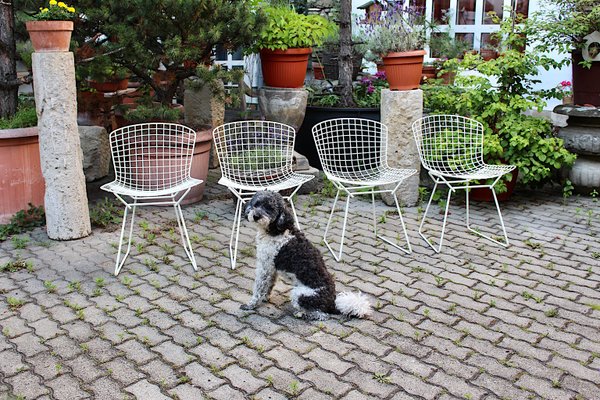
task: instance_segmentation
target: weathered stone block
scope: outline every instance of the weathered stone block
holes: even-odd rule
[[[388,162],[391,167],[412,169],[416,169],[417,173],[404,181],[397,191],[397,196],[400,203],[406,206],[413,206],[417,204],[418,200],[419,174],[421,164],[411,128],[414,121],[423,116],[423,93],[420,89],[408,91],[392,91],[388,89],[383,89],[381,95],[381,122],[388,127]],[[389,205],[394,204],[393,195],[383,192],[382,197],[385,203]]]
[[[104,128],[99,126],[79,126],[79,133],[83,157],[83,168],[86,181],[89,182],[102,178],[108,175],[109,171],[111,156],[108,134]]]

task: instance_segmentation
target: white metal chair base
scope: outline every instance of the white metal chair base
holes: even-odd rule
[[[392,190],[376,190],[375,186],[368,186],[363,185],[350,187],[346,187],[335,180],[331,182],[338,188],[324,234],[323,241],[336,261],[338,262],[342,259],[349,205],[350,199],[357,195],[371,194],[373,225],[375,237],[389,244],[395,248],[402,251],[407,254],[411,253],[412,249],[397,197],[396,191],[401,183],[400,181]],[[384,236],[377,234],[377,221],[375,213],[375,200],[374,198],[376,193],[385,193],[390,192],[394,198],[396,207],[400,220],[406,243],[406,248],[400,246]],[[339,196],[342,191],[346,192],[347,197],[344,212],[344,217],[341,234],[339,251],[336,253],[327,239],[327,235],[331,224]],[[407,170],[397,170],[406,175]],[[417,171],[409,170],[409,176]],[[368,191],[363,191],[366,189],[371,189]]]
[[[136,208],[139,206],[173,205],[177,221],[184,250],[195,271],[197,271],[197,265],[190,240],[187,228],[180,204],[192,188],[188,188],[178,199],[178,193],[162,196],[137,196],[133,197],[133,204],[128,203],[123,197],[118,194],[113,192],[118,199],[125,205],[125,209],[123,217],[122,228],[120,236],[114,275],[117,276],[120,272],[130,252],[132,239]],[[127,220],[128,210],[131,209],[131,217],[128,238],[126,254],[122,254],[123,239]],[[155,200],[155,201],[139,203],[138,200]],[[201,184],[202,180],[194,180]]]
[[[429,200],[418,230],[419,234],[436,253],[440,253],[443,242],[451,196],[456,190],[466,190],[466,226],[468,230],[503,247],[507,247],[509,243],[508,237],[494,187],[502,176],[497,176],[492,185],[469,185],[470,180],[448,180],[443,177],[430,172],[430,175],[435,182],[433,190]],[[489,188],[492,192],[497,212],[502,229],[504,240],[503,242],[497,240],[474,229],[470,225],[469,217],[470,211],[469,194],[469,190],[474,188]],[[437,248],[423,233],[422,228],[427,217],[428,211],[433,199],[439,183],[443,183],[449,187],[444,214],[440,239]],[[453,184],[464,184],[464,186],[460,185],[456,186]]]

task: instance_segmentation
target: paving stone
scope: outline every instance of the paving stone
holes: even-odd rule
[[[255,378],[250,371],[239,367],[238,365],[231,365],[225,369],[221,372],[223,377],[227,378],[233,386],[241,390],[245,393],[249,395],[255,393],[264,387],[268,385],[265,380]]]
[[[52,349],[54,353],[59,355],[63,359],[69,359],[73,358],[78,355],[81,354],[82,350],[76,342],[64,335],[46,341],[44,344]]]
[[[136,340],[129,340],[117,346],[117,349],[123,351],[128,359],[132,359],[139,364],[145,363],[152,359],[156,357],[156,355],[148,350],[145,346]]]
[[[135,369],[134,361],[129,361],[121,358],[117,358],[101,365],[108,372],[110,377],[111,377],[119,382],[124,385],[129,385],[140,380],[140,379],[144,378],[144,374],[143,374]]]
[[[166,361],[177,366],[182,366],[188,363],[195,358],[191,355],[185,352],[183,348],[177,345],[172,342],[165,342],[161,344],[152,348],[152,350],[161,354]]]
[[[123,392],[122,392],[118,383],[111,379],[106,377],[103,377],[99,379],[94,381],[89,385],[93,393],[94,393],[93,398],[99,400],[109,400],[116,399],[125,397]]]
[[[265,379],[265,381],[270,383],[274,389],[290,397],[295,393],[300,393],[308,387],[308,383],[301,379],[296,375],[281,369],[275,367],[271,367],[259,374],[259,377]]]
[[[96,367],[96,365],[92,359],[84,355],[68,361],[66,363],[70,368],[73,372],[71,373],[85,382],[92,382],[102,375],[103,375],[103,371]]]
[[[242,344],[229,351],[228,354],[238,361],[237,362],[241,367],[250,369],[258,372],[262,371],[266,368],[271,366],[275,363],[268,358],[267,359],[265,354],[259,352],[254,348],[247,347],[246,345]],[[302,362],[306,362],[303,359]],[[296,355],[295,353],[292,354]]]
[[[225,354],[217,347],[213,346],[209,343],[202,343],[202,344],[193,348],[189,350],[192,353],[197,355],[199,360],[203,360],[203,363],[214,366],[220,369],[224,368],[227,365],[236,361],[230,357]]]
[[[258,394],[257,393],[254,397],[258,400],[288,400],[289,396],[283,394],[275,391],[270,388],[269,388],[261,390]]]
[[[75,378],[67,374],[63,374],[53,380],[45,383],[52,389],[54,398],[62,400],[81,399],[90,398],[91,396],[87,393],[82,390]]]
[[[317,348],[309,352],[304,357],[314,362],[321,367],[338,375],[342,375],[347,371],[353,366],[351,363],[345,362],[341,360],[333,353]]]
[[[226,385],[224,385],[209,393],[210,398],[217,400],[244,400],[248,397],[242,393],[238,390]]]
[[[29,399],[37,397],[48,393],[48,389],[43,385],[39,378],[29,371],[24,371],[16,375],[6,379],[6,382],[12,386],[14,395]]]
[[[161,361],[155,359],[146,364],[140,366],[139,369],[147,374],[148,379],[153,382],[160,384],[162,386],[170,388],[176,385],[178,378],[175,372],[172,367]]]
[[[200,388],[205,391],[211,391],[227,382],[220,377],[216,375],[208,369],[203,366],[197,362],[194,362],[187,365],[185,369],[186,376],[190,378],[193,385]]]
[[[18,318],[14,316],[8,318],[0,321],[0,326],[2,329],[3,336],[6,336],[10,338],[19,336],[26,332],[30,332],[32,329],[27,326],[23,320]]]
[[[315,364],[298,355],[295,352],[288,350],[282,346],[278,346],[263,354],[267,357],[275,361],[279,367],[283,368],[297,374],[305,370],[313,367]]]
[[[18,373],[21,369],[26,367],[22,360],[22,356],[13,350],[7,350],[0,353],[0,372],[5,376],[10,376]]]
[[[48,350],[48,347],[40,343],[41,339],[33,334],[31,333],[27,333],[16,338],[10,339],[17,347],[18,351],[25,355],[26,357],[30,357],[44,351]]]
[[[438,371],[435,375],[431,377],[428,381],[429,382],[445,388],[450,393],[458,397],[465,398],[480,399],[486,394],[486,390],[480,388],[472,385],[466,382],[461,379],[448,374],[442,371]]]
[[[341,379],[348,383],[354,384],[359,383],[360,390],[366,393],[369,398],[375,397],[378,398],[386,398],[398,390],[399,385],[395,382],[391,382],[391,377],[386,372],[382,372],[383,375],[389,379],[388,383],[378,382],[374,377],[375,375],[371,373],[369,374],[363,372],[355,368],[344,375]]]
[[[541,379],[537,378],[527,375],[523,375],[519,380],[515,382],[516,387],[521,387],[534,392],[541,396],[545,399],[549,399],[556,400],[570,398],[570,393],[562,389],[557,388],[553,387],[551,382]]]
[[[195,400],[202,399],[206,397],[205,392],[191,385],[187,384],[182,384],[184,385],[180,385],[169,391],[169,393],[173,398],[177,398],[180,400]]]
[[[125,388],[125,390],[131,393],[139,399],[158,400],[166,400],[170,399],[161,392],[159,387],[150,383],[146,380],[143,380],[136,383]]]
[[[339,398],[351,389],[351,385],[342,381],[334,374],[323,370],[319,368],[312,368],[298,376],[302,379],[302,380],[313,383],[315,387],[326,394],[332,395],[335,398]]]
[[[95,338],[90,341],[83,344],[81,346],[88,354],[91,357],[95,360],[102,363],[110,360],[118,356],[120,352],[109,342],[100,338]]]

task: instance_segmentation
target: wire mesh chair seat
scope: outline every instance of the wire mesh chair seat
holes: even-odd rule
[[[387,160],[388,132],[387,126],[379,122],[360,118],[340,118],[323,121],[315,125],[312,130],[317,150],[324,172],[337,190],[323,238],[326,245],[337,262],[342,259],[350,199],[358,195],[371,194],[374,236],[408,254],[412,250],[400,208],[396,192],[402,182],[408,177],[416,173],[415,169],[402,169],[389,167]],[[406,247],[402,247],[385,237],[377,234],[377,221],[375,215],[375,193],[391,193],[394,199],[406,242]],[[334,251],[327,238],[336,207],[340,194],[347,195],[341,234],[339,252]]]
[[[214,129],[213,134],[216,152],[220,163],[222,175],[218,183],[228,188],[236,198],[236,208],[230,240],[230,259],[232,270],[236,265],[239,233],[243,210],[243,206],[257,191],[266,190],[278,191],[289,190],[281,196],[289,202],[297,225],[298,221],[292,198],[304,183],[314,178],[312,175],[305,175],[294,172],[292,168],[295,137],[296,133],[293,127],[278,122],[253,120],[226,123]]]
[[[419,233],[435,252],[440,252],[442,246],[451,196],[456,190],[465,190],[466,196],[466,223],[467,229],[491,241],[504,247],[508,246],[508,238],[494,187],[504,175],[513,171],[516,167],[512,165],[492,165],[484,163],[483,154],[483,141],[484,137],[483,126],[480,122],[466,117],[455,115],[431,115],[419,119],[413,123],[412,128],[417,147],[422,164],[434,182],[434,187],[419,227]],[[470,227],[469,217],[470,212],[469,201],[469,191],[474,188],[489,188],[492,193],[504,238],[503,243]],[[437,249],[423,233],[422,229],[439,183],[448,186],[448,192],[441,235]]]
[[[196,140],[196,131],[183,125],[168,123],[146,123],[127,126],[114,130],[109,137],[115,175],[115,180],[102,186],[101,189],[113,193],[125,206],[114,275],[118,275],[130,252],[136,207],[140,206],[169,205],[174,207],[181,238],[185,252],[195,271],[197,266],[180,203],[193,187],[203,182],[190,176],[193,153]],[[121,253],[129,210],[131,214],[126,254]]]

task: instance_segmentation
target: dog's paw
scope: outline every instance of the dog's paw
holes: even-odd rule
[[[254,310],[256,306],[257,305],[248,304],[242,304],[240,307],[241,310],[247,310],[245,311]]]
[[[297,311],[293,313],[293,315],[294,317],[300,319],[304,319],[306,318],[306,314],[302,311]]]

